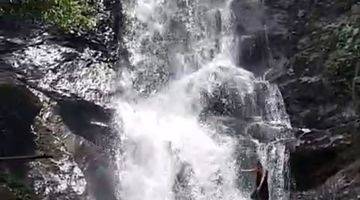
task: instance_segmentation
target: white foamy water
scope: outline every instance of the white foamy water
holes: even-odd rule
[[[249,72],[234,64],[236,40],[232,35],[230,0],[125,0],[123,4],[127,30],[124,40],[130,55],[129,60],[131,64],[128,69],[123,71],[120,86],[126,91],[115,103],[117,110],[116,118],[121,136],[118,152],[119,199],[130,200],[234,200],[249,199],[249,191],[245,190],[239,181],[238,147],[240,144],[237,137],[226,133],[227,127],[221,130],[216,128],[219,122],[210,119],[209,115],[215,115],[213,111],[217,110],[224,115],[233,115],[241,121],[244,117],[258,117],[270,124],[289,124],[282,107],[282,100],[277,104],[273,101],[279,101],[279,93],[273,94],[274,87],[266,88],[265,100],[263,108],[257,108],[258,99],[259,81]],[[282,194],[283,186],[282,182],[275,181],[278,186],[273,189]],[[239,135],[247,135],[247,130],[233,130]]]

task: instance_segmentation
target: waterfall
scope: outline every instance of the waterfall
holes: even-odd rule
[[[240,168],[252,168],[258,159],[269,172],[270,199],[289,199],[286,190],[287,156],[286,149],[282,142],[291,136],[288,130],[290,123],[285,111],[281,95],[276,86],[257,78],[250,72],[237,65],[237,43],[232,24],[231,0],[123,0],[123,8],[126,28],[124,38],[124,45],[129,53],[129,66],[123,68],[119,84],[124,92],[115,102],[116,112],[116,120],[121,138],[117,151],[118,175],[119,182],[118,189],[119,199],[130,200],[220,200],[249,199],[251,191],[254,187],[254,176],[241,172]]]

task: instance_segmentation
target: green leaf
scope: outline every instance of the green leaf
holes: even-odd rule
[[[353,36],[357,35],[359,32],[359,28],[355,28],[353,31]]]

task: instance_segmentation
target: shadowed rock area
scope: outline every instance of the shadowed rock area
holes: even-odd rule
[[[39,99],[18,79],[14,73],[1,69],[6,67],[0,67],[0,93],[1,97],[0,101],[1,137],[1,155],[5,156],[33,154],[35,147],[34,141],[34,136],[31,132],[30,127],[36,115],[39,113],[41,106]]]
[[[291,121],[296,138],[295,142],[288,143],[292,150],[290,160],[292,179],[292,199],[358,199],[356,192],[359,187],[358,180],[359,172],[355,170],[359,159],[358,153],[359,149],[359,88],[357,80],[360,54],[357,47],[360,43],[359,27],[360,23],[360,7],[359,2],[353,0],[345,1],[314,1],[302,0],[298,1],[266,0],[262,3],[246,1],[233,1],[233,5],[237,19],[236,29],[239,35],[239,63],[256,75],[278,84],[286,105],[286,109]],[[262,129],[254,125],[254,129]]]
[[[359,35],[356,30],[359,30],[359,3],[354,1],[289,1],[274,0],[265,2],[267,13],[281,13],[283,17],[280,23],[288,29],[287,34],[281,34],[286,47],[286,60],[283,64],[271,68],[266,75],[267,79],[272,80],[278,83],[286,105],[298,141],[295,145],[290,157],[292,177],[292,199],[354,199],[359,198],[355,191],[359,189],[358,178],[359,172],[355,170],[358,162],[359,142],[359,127],[358,102],[357,96],[359,91],[355,81],[359,55],[359,51],[351,51],[351,46],[359,43]],[[344,34],[345,27],[356,31],[348,35]],[[342,40],[346,39],[349,46],[344,51]],[[275,38],[275,41],[270,39],[270,45],[282,41]],[[278,14],[270,14],[274,16]]]
[[[40,100],[17,78],[15,74],[8,70],[10,67],[3,64],[0,67],[0,147],[0,156],[19,156],[32,155],[36,152],[35,136],[31,130],[31,125],[33,124],[34,120],[41,108]],[[0,179],[3,184],[0,189],[0,196],[11,199],[13,195],[9,191],[10,189],[14,190],[19,189],[18,193],[24,193],[25,188],[30,188],[30,185],[28,181],[20,182],[17,180],[26,180],[27,176],[28,168],[25,161],[20,160],[16,161],[6,161],[0,162]],[[18,185],[13,188],[15,184]],[[9,189],[7,185],[11,187]]]

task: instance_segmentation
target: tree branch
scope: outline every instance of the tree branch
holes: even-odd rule
[[[0,157],[0,162],[9,161],[27,160],[46,159],[53,158],[53,156],[44,154],[42,155],[36,155],[20,156],[14,156],[4,157]]]

